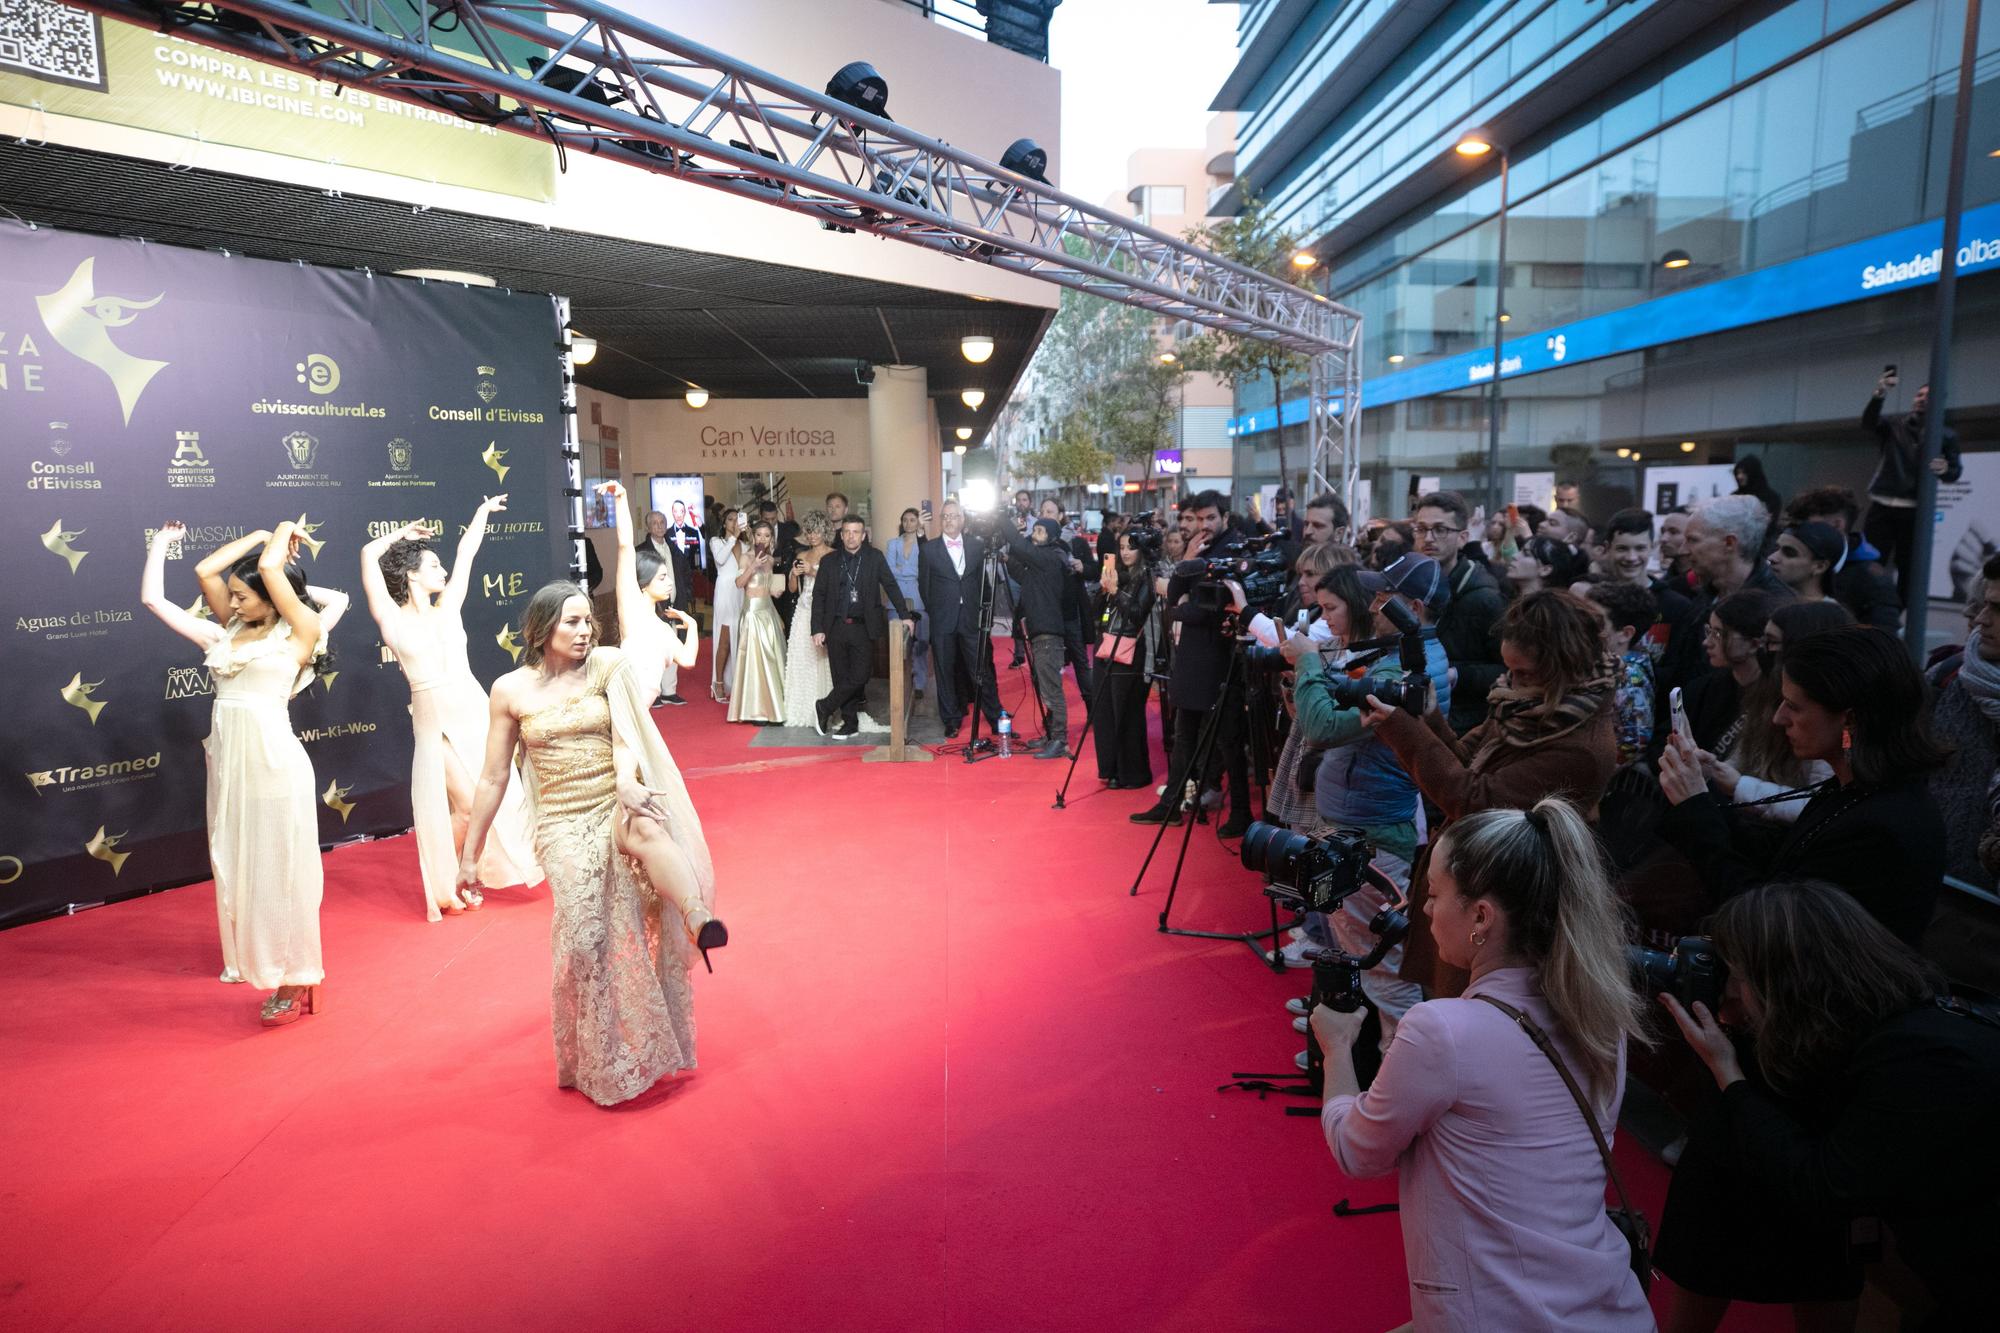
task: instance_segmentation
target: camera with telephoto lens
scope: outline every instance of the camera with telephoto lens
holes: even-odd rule
[[[1395,627],[1402,675],[1398,678],[1366,676],[1357,679],[1328,675],[1322,677],[1336,707],[1361,710],[1370,695],[1388,706],[1401,708],[1413,716],[1422,716],[1430,702],[1425,643],[1426,632],[1413,612],[1396,598],[1388,598],[1379,611]]]
[[[1694,1003],[1706,1004],[1711,1014],[1719,1015],[1727,974],[1726,965],[1708,937],[1681,937],[1670,951],[1653,950],[1634,945],[1627,948],[1627,960],[1636,984],[1646,996],[1670,994],[1691,1012]]]
[[[1251,824],[1241,844],[1241,864],[1266,878],[1265,896],[1297,913],[1334,911],[1360,885],[1373,853],[1366,835],[1354,830],[1341,830],[1316,838],[1260,821]]]

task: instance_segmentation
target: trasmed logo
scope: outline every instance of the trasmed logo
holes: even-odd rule
[[[57,766],[47,770],[31,771],[24,774],[37,796],[50,787],[63,794],[147,780],[157,775],[163,752],[155,751],[152,755],[83,766]]]
[[[321,798],[325,805],[339,814],[344,825],[347,821],[356,805],[344,799],[351,794],[352,786],[341,787],[336,780],[330,780],[329,785]]]
[[[106,374],[117,392],[126,426],[148,384],[170,363],[132,356],[115,345],[110,330],[131,324],[140,313],[157,305],[163,298],[164,292],[148,300],[96,295],[94,285],[94,257],[82,260],[64,285],[56,291],[35,297],[45,326],[58,345]]]
[[[478,366],[477,371],[478,377],[475,388],[478,395],[483,402],[490,404],[498,394],[498,387],[493,377],[498,373],[495,368],[488,366]]]
[[[114,850],[129,833],[111,834],[107,832],[108,826],[100,825],[99,829],[84,845],[85,851],[91,856],[110,865],[115,876],[119,873],[131,854]]]
[[[173,667],[167,669],[164,699],[170,701],[213,695],[214,689],[209,672],[203,667]]]
[[[215,470],[201,448],[199,432],[190,430],[175,431],[175,448],[168,466],[168,485],[174,487],[207,488],[216,484]]]
[[[297,382],[306,385],[313,394],[325,395],[334,392],[339,386],[341,378],[340,368],[334,358],[318,353],[312,353],[302,362],[296,364]]]
[[[60,688],[59,694],[64,702],[86,713],[94,727],[100,713],[109,702],[96,700],[91,696],[104,682],[83,682],[80,672],[75,675],[69,683]]]
[[[72,545],[75,539],[83,535],[86,529],[65,530],[59,518],[47,532],[41,535],[41,543],[47,550],[68,562],[71,571],[74,575],[80,562],[90,552],[77,549]]]
[[[495,472],[499,482],[504,483],[505,477],[510,468],[499,461],[510,451],[497,449],[497,441],[491,441],[480,457],[483,463]]]

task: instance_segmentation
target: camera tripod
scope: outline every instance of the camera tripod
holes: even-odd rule
[[[1064,781],[1051,808],[1058,810],[1066,809],[1066,795],[1094,723],[1097,712],[1112,677],[1109,661],[1100,656],[1096,663],[1097,682],[1090,698],[1086,703],[1085,722],[1076,742]],[[1135,635],[1134,658],[1143,657],[1144,645],[1136,641],[1143,636]]]
[[[1230,701],[1230,692],[1243,666],[1244,651],[1241,642],[1234,642],[1215,703],[1203,723],[1186,766],[1181,771],[1181,791],[1175,795],[1182,818],[1182,837],[1167,895],[1158,919],[1160,933],[1205,939],[1239,941],[1252,950],[1263,963],[1282,973],[1284,964],[1276,943],[1281,932],[1275,899],[1271,901],[1271,928],[1264,932],[1214,932],[1172,927],[1169,922],[1195,823],[1206,821],[1200,807],[1200,789],[1219,734],[1221,718]],[[1168,824],[1161,822],[1127,896],[1135,896],[1164,838]],[[1248,792],[1233,794],[1234,798],[1248,802]]]
[[[965,764],[971,764],[989,758],[1006,757],[992,740],[980,738],[980,723],[983,716],[980,699],[981,686],[985,679],[993,679],[997,699],[998,687],[992,659],[993,628],[997,610],[997,589],[1005,556],[996,536],[989,534],[982,564],[978,643],[969,672],[972,683],[970,734],[963,750]],[[1034,699],[1038,717],[1043,717],[1041,701],[1031,681],[1027,693]],[[1016,626],[1018,639],[1019,611],[1016,607]],[[1040,726],[1046,730],[1044,719]]]

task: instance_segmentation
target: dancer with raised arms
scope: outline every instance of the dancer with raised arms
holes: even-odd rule
[[[476,555],[483,542],[490,514],[506,510],[505,494],[484,499],[457,544],[454,569],[448,572],[429,543],[433,534],[423,522],[412,523],[369,542],[361,551],[362,583],[372,616],[409,682],[414,743],[410,797],[428,920],[482,906],[484,890],[540,882],[517,784],[509,783],[475,882],[455,888],[458,853],[471,806],[473,785],[486,751],[488,696],[471,669],[462,615]]]
[[[727,940],[713,913],[714,873],[702,827],[677,768],[646,708],[661,664],[647,640],[658,632],[678,662],[692,662],[689,643],[662,624],[656,632],[631,552],[628,517],[621,512],[618,584],[625,649],[595,647],[597,631],[588,600],[575,585],[556,581],[537,590],[522,616],[522,665],[494,683],[487,748],[460,866],[460,884],[477,880],[479,855],[501,801],[517,744],[525,749],[524,777],[538,853],[552,889],[552,1016],[559,1086],[577,1088],[602,1106],[623,1102],[696,1062],[688,962]],[[663,926],[662,900],[680,914],[679,930]],[[622,486],[612,496],[624,510]]]
[[[198,563],[196,571],[211,620],[176,605],[164,592],[164,570],[170,550],[186,537],[184,524],[170,520],[155,531],[142,577],[141,604],[204,651],[215,692],[211,732],[206,739],[208,844],[216,891],[225,983],[245,983],[270,992],[259,1015],[265,1026],[284,1025],[319,1009],[324,972],[318,924],[323,883],[312,765],[292,727],[288,701],[311,683],[331,630],[349,604],[345,593],[308,586],[295,557],[303,536],[290,520],[230,542]]]

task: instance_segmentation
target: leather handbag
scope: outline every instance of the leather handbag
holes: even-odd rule
[[[1138,636],[1118,635],[1106,631],[1101,637],[1096,649],[1096,656],[1101,662],[1106,660],[1122,665],[1130,665],[1134,663]]]
[[[1607,1214],[1613,1225],[1626,1240],[1630,1249],[1630,1265],[1643,1291],[1649,1291],[1653,1275],[1650,1253],[1650,1226],[1642,1213],[1632,1207],[1605,1138],[1584,1094],[1546,1033],[1525,1013],[1506,1003],[1487,995],[1467,997],[1486,1002],[1510,1017],[1553,1064],[1575,1101],[1591,1132],[1619,1201],[1619,1208],[1607,1207]]]

